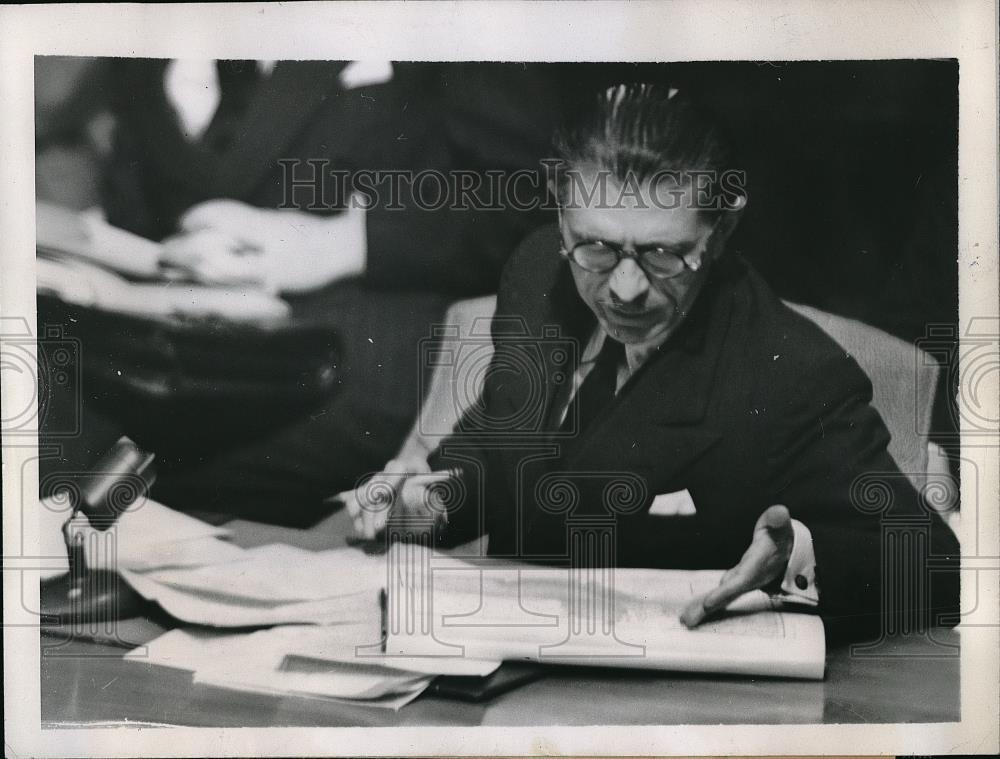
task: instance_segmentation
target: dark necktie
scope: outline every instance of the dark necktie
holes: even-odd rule
[[[583,432],[607,405],[614,399],[619,368],[625,358],[625,349],[623,344],[607,336],[591,370],[581,384],[568,409],[560,429],[563,433],[575,430]]]
[[[220,152],[227,150],[239,134],[241,122],[256,91],[260,77],[256,62],[251,60],[218,60],[217,66],[220,96],[219,105],[211,123],[203,138],[210,149]]]

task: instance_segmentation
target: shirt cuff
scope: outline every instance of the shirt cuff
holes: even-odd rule
[[[354,255],[352,257],[353,263],[350,275],[357,276],[362,276],[366,274],[368,269],[368,227],[367,208],[362,208],[357,215],[356,224],[354,237],[355,243]],[[348,202],[354,202],[352,197]]]
[[[815,558],[811,534],[807,527],[797,520],[792,519],[792,523],[794,537],[792,550],[781,586],[781,593],[779,597],[783,602],[807,606],[817,606],[819,601],[819,590],[816,583],[815,572]]]

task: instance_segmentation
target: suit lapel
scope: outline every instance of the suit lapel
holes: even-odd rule
[[[596,326],[596,319],[579,297],[571,274],[565,265],[561,265],[548,302],[549,308],[543,328],[551,333],[554,339],[543,342],[543,351],[546,393],[543,416],[546,431],[559,428],[561,412],[569,401],[573,375],[584,350]]]
[[[127,61],[123,66],[124,96],[132,101],[125,110],[129,122],[124,128],[133,129],[145,136],[141,143],[156,146],[146,154],[165,175],[181,186],[207,188],[213,186],[220,158],[198,142],[189,142],[182,133],[164,87],[164,75],[170,59],[137,59]]]
[[[249,193],[273,167],[275,160],[288,153],[288,149],[296,135],[306,126],[316,109],[331,96],[335,96],[340,87],[338,77],[345,64],[325,61],[286,61],[277,63],[270,77],[261,83],[250,103],[240,131],[230,148],[222,154],[213,184],[217,193],[233,197],[242,197]],[[331,139],[335,139],[335,130],[331,129]]]
[[[640,472],[657,483],[668,482],[722,437],[720,431],[707,428],[702,424],[715,389],[717,370],[731,322],[733,294],[721,277],[707,285],[699,297],[696,308],[675,335],[633,376],[610,406],[598,417],[571,451],[567,464],[573,469],[614,469]]]
[[[491,327],[497,341],[497,353],[520,352],[499,362],[519,367],[517,384],[504,390],[501,396],[506,413],[513,415],[531,407],[533,412],[520,431],[546,435],[559,425],[558,412],[566,402],[577,362],[596,323],[592,314],[578,296],[570,273],[563,261],[554,253],[558,248],[558,242],[539,245],[539,267],[531,281],[531,288],[546,295],[531,304],[539,309],[532,312],[496,314]]]

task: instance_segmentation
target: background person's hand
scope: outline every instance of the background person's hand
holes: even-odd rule
[[[182,216],[179,222],[179,233],[165,241],[161,263],[188,271],[201,281],[208,283],[253,286],[273,292],[292,293],[313,290],[337,280],[362,273],[365,265],[366,251],[365,211],[349,204],[347,210],[333,216],[320,216],[292,209],[262,209],[234,200],[212,200],[195,205]]]
[[[162,265],[185,272],[201,283],[234,286],[242,285],[270,291],[276,290],[269,283],[260,249],[250,245],[244,240],[227,232],[216,229],[201,229],[176,235],[164,241],[160,261]]]
[[[681,622],[691,629],[707,618],[724,610],[727,605],[746,592],[767,588],[784,575],[792,550],[795,537],[788,509],[782,505],[772,505],[761,514],[756,523],[751,544],[737,565],[724,574],[718,587],[703,596],[693,599],[685,608],[680,616]]]

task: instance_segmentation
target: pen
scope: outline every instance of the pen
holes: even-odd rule
[[[379,599],[381,626],[381,642],[382,652],[386,653],[388,628],[387,619],[387,591],[384,589],[379,589]]]

